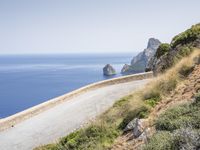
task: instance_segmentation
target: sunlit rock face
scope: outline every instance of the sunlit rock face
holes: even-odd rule
[[[129,65],[125,64],[122,69],[121,72],[123,74],[130,74],[144,72],[147,65],[152,58],[155,54],[157,49],[161,43],[158,39],[152,38],[151,37],[148,41],[147,48],[145,49],[137,55],[131,60],[131,64]]]

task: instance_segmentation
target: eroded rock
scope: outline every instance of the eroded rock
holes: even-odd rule
[[[107,64],[103,69],[103,74],[107,76],[115,75],[116,73],[115,69],[109,64]]]

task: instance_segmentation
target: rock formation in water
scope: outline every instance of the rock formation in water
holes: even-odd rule
[[[122,69],[121,72],[123,74],[131,74],[135,73],[144,72],[146,67],[146,66],[154,55],[157,49],[161,43],[158,39],[152,38],[150,38],[147,45],[147,48],[142,51],[144,52],[141,52],[136,56],[133,58],[130,65],[125,64]]]
[[[107,76],[115,75],[116,73],[115,69],[109,64],[107,64],[103,69],[103,74]]]

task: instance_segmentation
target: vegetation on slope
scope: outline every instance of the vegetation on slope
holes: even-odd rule
[[[197,25],[194,25],[189,29],[179,34],[173,38],[171,44],[172,48],[174,48],[179,45],[183,45],[192,44],[192,42],[193,42],[199,38],[200,38],[200,24],[195,24]]]
[[[157,59],[158,58],[159,58],[164,55],[168,53],[170,49],[170,45],[167,43],[162,43],[158,48],[155,55]]]
[[[200,48],[200,24],[195,24],[197,25],[194,25],[189,29],[179,34],[173,38],[170,44],[164,43],[160,45],[156,52],[154,60],[148,65],[151,67],[146,69],[149,70],[149,69],[154,71],[154,74],[164,73],[165,71],[173,66],[182,59],[182,58],[187,56],[192,53],[193,49],[196,48]]]
[[[194,102],[193,103],[175,107],[168,110],[163,114],[161,115],[160,116],[156,122],[156,127],[157,133],[153,135],[149,142],[144,148],[144,150],[176,150],[180,149],[195,150],[200,148],[200,92],[196,97]]]

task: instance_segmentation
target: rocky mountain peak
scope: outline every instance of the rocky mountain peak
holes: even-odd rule
[[[152,38],[151,38],[148,40],[147,49],[156,49],[159,47],[157,46],[161,44],[161,43],[158,39]]]

